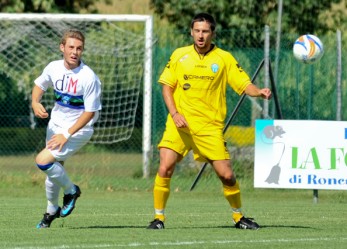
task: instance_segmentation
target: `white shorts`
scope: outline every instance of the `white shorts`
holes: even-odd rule
[[[88,142],[91,138],[94,132],[93,127],[85,127],[80,130],[71,136],[67,142],[63,147],[61,151],[58,150],[58,148],[50,151],[55,159],[58,161],[64,161],[68,158],[74,154]],[[56,125],[52,122],[49,122],[47,129],[46,140],[46,144],[54,134],[62,134],[65,129],[64,129]]]

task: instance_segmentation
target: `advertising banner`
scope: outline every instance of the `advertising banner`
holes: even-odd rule
[[[286,120],[256,120],[255,127],[255,151],[254,174],[254,187],[259,188],[282,188],[305,189],[316,189],[347,190],[347,122],[341,121]]]

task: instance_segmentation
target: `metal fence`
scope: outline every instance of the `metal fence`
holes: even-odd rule
[[[157,169],[159,160],[157,146],[164,129],[167,112],[161,93],[161,86],[156,83],[158,78],[174,49],[178,47],[191,44],[191,38],[187,32],[167,30],[162,28],[155,30],[156,41],[153,45],[153,77],[152,104],[152,149],[150,155],[150,176],[147,180],[143,178],[142,145],[142,105],[144,101],[140,95],[135,126],[131,136],[128,140],[106,145],[89,144],[65,163],[71,178],[82,186],[97,189],[106,189],[111,191],[115,189],[151,189],[153,177]],[[312,65],[303,64],[295,60],[292,54],[293,43],[299,35],[295,34],[282,35],[279,52],[275,48],[275,34],[269,31],[270,48],[269,55],[272,71],[275,72],[274,79],[278,101],[284,119],[336,120],[338,116],[343,120],[347,115],[343,111],[343,106],[346,106],[346,80],[342,79],[346,68],[339,69],[338,58],[342,58],[342,66],[347,57],[337,53],[338,49],[338,36],[334,34],[319,36],[324,45],[325,53],[320,61]],[[20,185],[25,184],[43,184],[44,175],[35,167],[34,156],[44,146],[45,128],[41,127],[34,132],[28,123],[20,121],[28,114],[28,110],[16,111],[17,106],[23,106],[22,101],[28,101],[27,96],[18,89],[18,94],[10,99],[6,96],[7,88],[18,87],[11,85],[10,75],[3,71],[0,75],[0,119],[6,119],[6,125],[0,126],[0,177],[2,184]],[[254,125],[255,120],[264,118],[268,119],[277,118],[275,100],[265,102],[261,100],[247,97],[242,103],[234,119],[225,134],[233,161],[234,167],[240,181],[250,185],[253,181]],[[260,39],[252,41],[252,46],[245,47],[241,40],[248,38],[242,36],[244,30],[224,30],[217,33],[216,45],[231,52],[251,78],[265,57],[264,40],[267,35],[265,30],[253,30]],[[172,184],[176,190],[187,190],[202,165],[193,161],[192,156],[188,155],[176,168],[175,178],[180,179]],[[199,189],[208,190],[213,186],[220,187],[212,171],[208,168],[204,174]],[[228,111],[229,115],[234,109],[241,97],[228,89]],[[266,70],[263,66],[253,83],[263,88],[268,80]],[[26,146],[25,150],[18,150],[19,146]]]

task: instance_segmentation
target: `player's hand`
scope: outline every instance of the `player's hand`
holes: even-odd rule
[[[270,89],[268,88],[262,88],[264,89],[260,89],[260,93],[262,98],[265,99],[270,99],[272,97],[272,93]]]
[[[32,106],[35,116],[39,118],[48,118],[49,115],[46,110],[41,103],[33,103]]]
[[[66,142],[68,141],[63,134],[56,134],[51,137],[51,138],[47,143],[46,148],[49,149],[53,150],[58,149],[58,151],[61,151]]]
[[[173,117],[172,117],[175,124],[177,128],[183,128],[188,127],[188,124],[184,116],[181,114],[177,112]]]

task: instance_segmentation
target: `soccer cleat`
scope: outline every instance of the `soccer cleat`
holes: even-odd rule
[[[52,215],[48,214],[50,213],[45,213],[42,220],[40,222],[36,227],[39,229],[42,228],[49,228],[53,220],[60,217],[60,214],[61,208],[59,207],[56,213]]]
[[[247,218],[243,216],[235,225],[235,227],[241,229],[246,229],[257,230],[261,227],[255,222],[254,222],[252,218]]]
[[[63,206],[61,209],[60,213],[60,217],[65,217],[71,214],[71,213],[75,207],[76,201],[79,196],[80,198],[81,192],[80,188],[76,185],[75,184],[76,192],[73,194],[65,194],[63,198]]]
[[[154,219],[147,228],[148,229],[163,229],[165,228],[164,225],[163,221],[162,221],[158,219]]]

